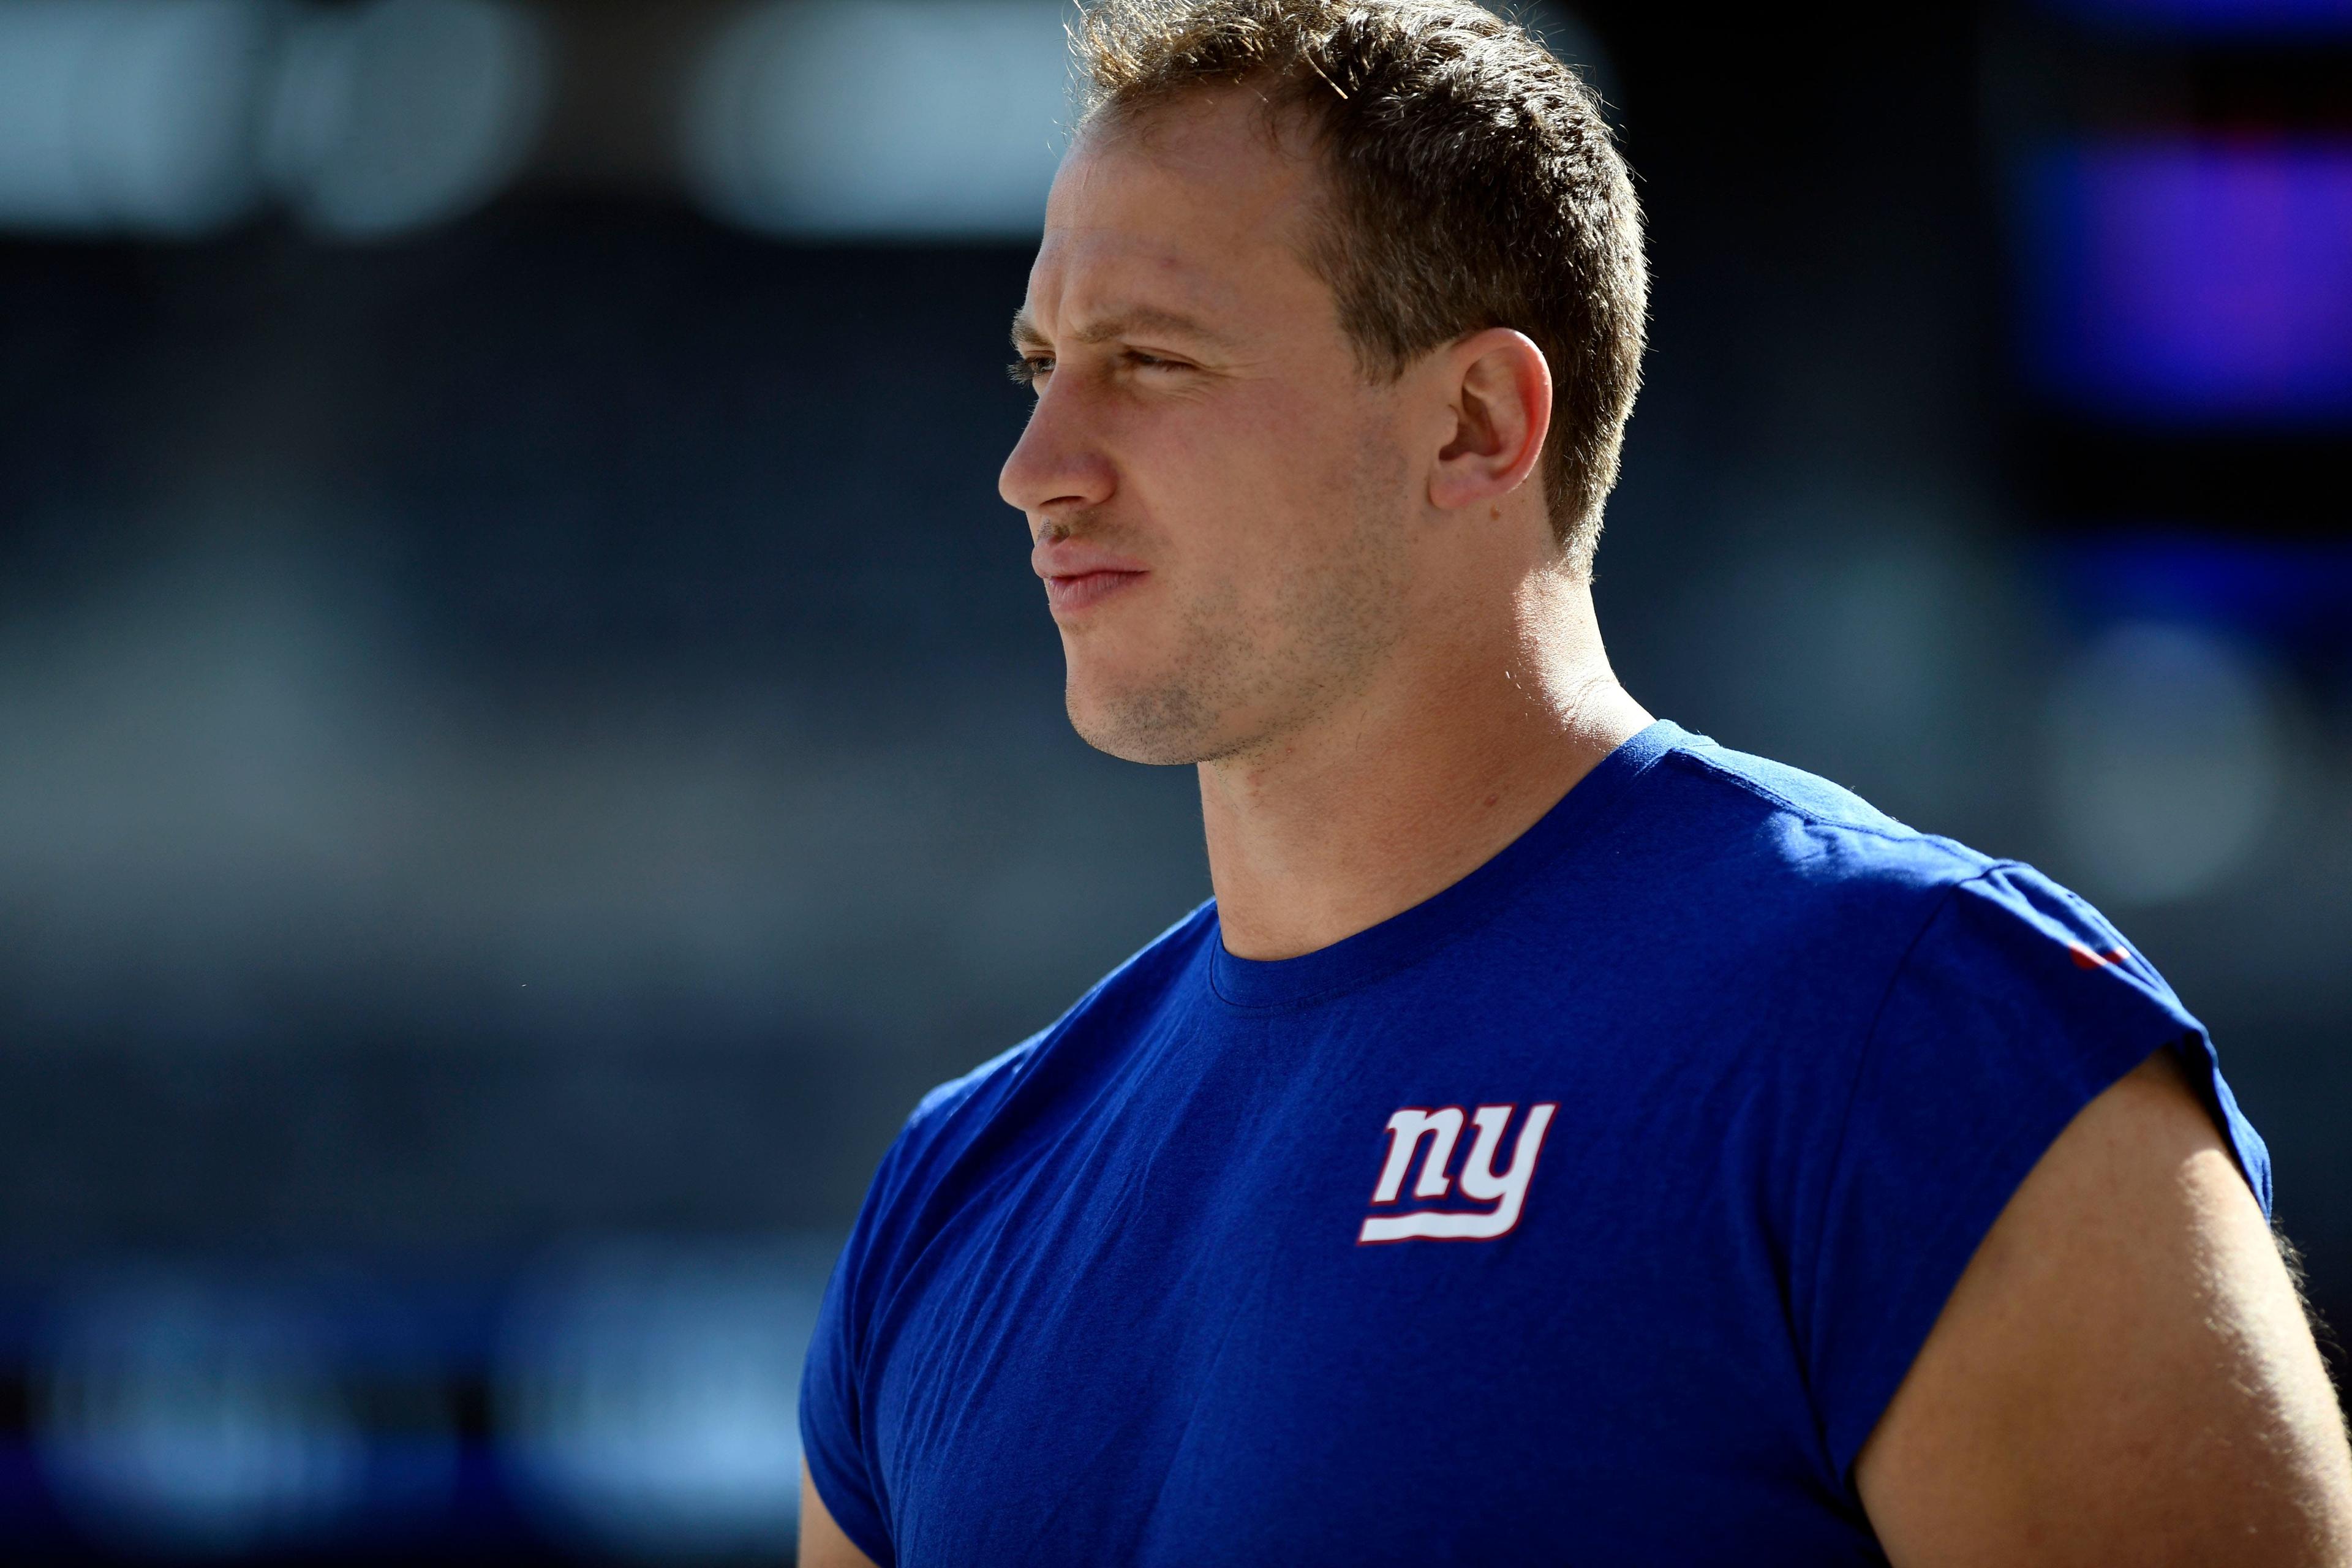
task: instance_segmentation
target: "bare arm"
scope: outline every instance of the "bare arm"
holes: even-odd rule
[[[797,1562],[801,1568],[876,1568],[875,1564],[842,1532],[825,1507],[814,1488],[805,1461],[801,1472],[801,1508]]]
[[[1987,1237],[1857,1461],[1854,1479],[1872,1522],[1896,1568],[2070,1568],[2076,1564],[2248,1564],[2352,1568],[2352,1462],[2339,1410],[2287,1274],[2257,1205],[2210,1120],[2164,1052],[2090,1104],[2040,1161]]]

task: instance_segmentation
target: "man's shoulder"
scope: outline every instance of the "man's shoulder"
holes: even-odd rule
[[[1701,868],[1810,904],[1882,895],[1937,897],[1958,884],[1982,879],[2015,863],[1996,858],[1943,835],[1924,831],[1888,815],[1851,790],[1801,768],[1720,745],[1706,736],[1685,735],[1662,752],[1649,795],[1654,806],[1638,825]]]
[[[1106,1015],[1127,1016],[1160,1003],[1216,931],[1213,903],[1203,903],[1110,971],[1052,1024],[967,1072],[933,1088],[919,1102],[901,1135],[901,1144],[924,1144],[939,1141],[960,1123],[985,1119],[1016,1087],[1036,1059],[1076,1026]]]
[[[1648,771],[1641,807],[1625,815],[1620,836],[1622,868],[1613,909],[1639,908],[1664,929],[1703,923],[1716,950],[1761,955],[1820,973],[1822,962],[1851,980],[1854,995],[1874,999],[1896,973],[1958,964],[1990,984],[2010,967],[2111,955],[2129,947],[2115,927],[2082,899],[2021,860],[1987,854],[1948,837],[1913,827],[1840,785],[1798,767],[1724,747],[1705,737],[1676,733]],[[2179,1004],[2137,955],[2133,969],[2169,1007]]]

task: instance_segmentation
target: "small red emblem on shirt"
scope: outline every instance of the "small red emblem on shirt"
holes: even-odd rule
[[[2084,944],[2078,942],[2069,942],[2069,951],[2076,966],[2086,971],[2121,963],[2126,960],[2127,955],[2125,950],[2119,947],[2114,948],[2104,953],[2095,952]]]

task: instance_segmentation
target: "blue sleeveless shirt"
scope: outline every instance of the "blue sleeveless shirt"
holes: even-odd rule
[[[1283,962],[1234,959],[1205,906],[1107,978],[1051,1028],[926,1099],[886,1157],[830,1283],[801,1394],[804,1448],[820,1497],[852,1542],[886,1565],[1188,1564],[1213,1559],[1345,1563],[1883,1563],[1852,1483],[1852,1465],[1979,1241],[2037,1159],[2087,1101],[2158,1049],[2177,1049],[2268,1212],[2268,1154],[2236,1107],[2202,1029],[2144,959],[2092,908],[2032,870],[1905,827],[1829,784],[1657,723],[1618,749],[1511,847],[1435,898],[1327,949]]]

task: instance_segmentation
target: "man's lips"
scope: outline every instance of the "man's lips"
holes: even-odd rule
[[[1045,580],[1050,609],[1058,614],[1086,609],[1146,576],[1142,571],[1105,571],[1045,576]]]
[[[1033,550],[1033,568],[1045,583],[1050,608],[1057,614],[1085,609],[1134,584],[1149,574],[1141,562],[1084,542],[1065,540],[1041,540]]]

